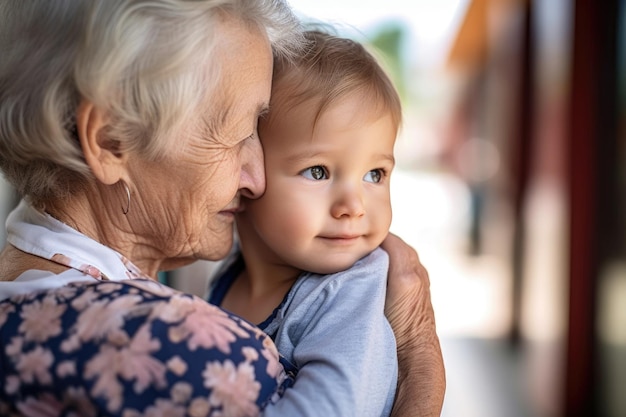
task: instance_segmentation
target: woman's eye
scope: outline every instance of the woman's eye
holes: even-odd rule
[[[379,183],[382,179],[383,173],[381,169],[375,169],[370,171],[364,176],[364,180],[367,182],[375,183]]]
[[[241,141],[242,143],[247,141],[256,139],[258,136],[257,132],[256,131],[252,133],[252,134],[245,138]]]
[[[303,176],[308,179],[315,180],[319,180],[326,179],[328,178],[328,174],[326,170],[323,166],[314,166],[303,170],[300,174]]]

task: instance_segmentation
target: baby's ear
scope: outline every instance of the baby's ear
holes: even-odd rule
[[[121,150],[119,141],[108,138],[105,133],[106,119],[104,112],[96,107],[91,102],[83,101],[78,108],[76,117],[77,133],[86,162],[95,177],[104,184],[111,185],[116,183],[125,176],[126,164],[126,154]]]

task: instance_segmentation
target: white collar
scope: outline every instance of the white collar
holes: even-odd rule
[[[103,279],[118,280],[141,277],[148,278],[140,270],[121,254],[114,250],[101,244],[54,218],[46,213],[39,211],[23,200],[9,215],[6,222],[7,234],[7,241],[20,250],[70,267],[97,278],[100,272],[104,275]]]

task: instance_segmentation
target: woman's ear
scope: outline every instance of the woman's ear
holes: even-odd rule
[[[83,100],[77,109],[76,122],[77,132],[86,162],[95,177],[100,181],[105,184],[111,185],[116,183],[121,179],[125,177],[126,163],[126,154],[121,151],[119,142],[110,138],[105,134],[106,118],[104,112],[93,105],[93,103]]]

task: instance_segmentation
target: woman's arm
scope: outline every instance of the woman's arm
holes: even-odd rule
[[[428,273],[420,262],[416,251],[395,235],[389,234],[382,246],[389,254],[390,262],[385,313],[394,331],[398,347],[399,374],[398,385],[392,417],[425,416],[439,416],[442,409],[446,383],[443,359],[435,324],[434,312],[431,304]]]
[[[139,279],[116,281],[88,281],[77,269],[63,273],[77,280],[71,284],[43,289],[47,284],[43,283],[38,291],[19,294],[0,302],[0,415],[41,415],[41,410],[47,410],[53,415],[194,415],[194,410],[208,416],[223,415],[255,415],[269,402],[273,401],[292,381],[282,373],[277,352],[269,338],[253,326],[194,296],[181,293],[156,282]],[[46,276],[44,271],[30,271],[32,281],[58,280],[54,274]]]

